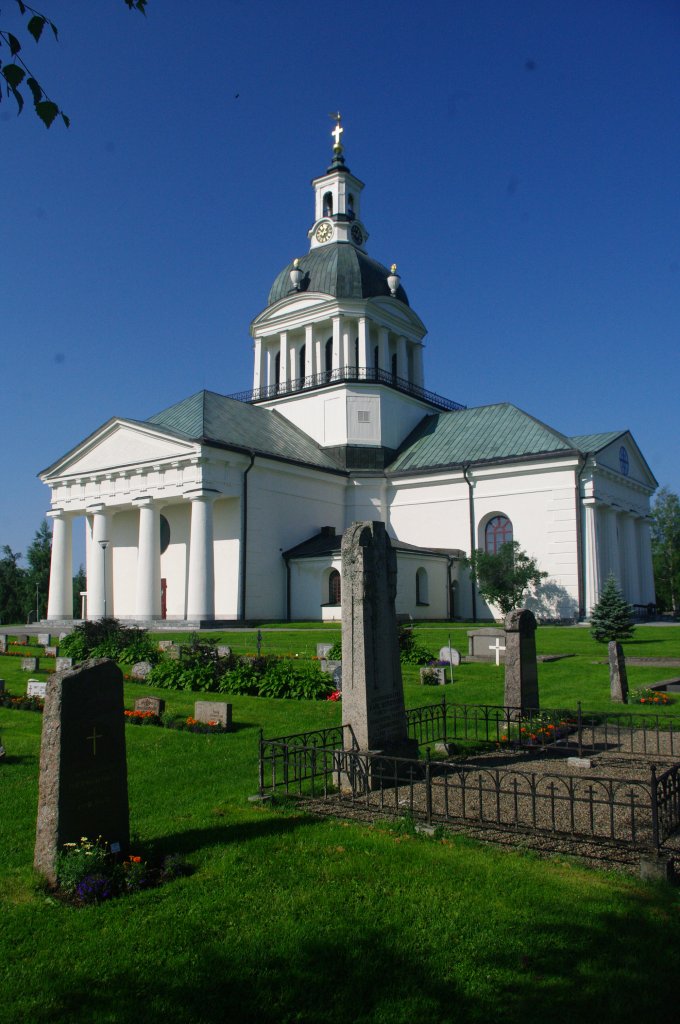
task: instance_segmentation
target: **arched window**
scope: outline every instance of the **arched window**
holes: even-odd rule
[[[416,587],[416,605],[429,605],[428,586],[428,578],[426,570],[421,567],[417,570],[415,579]]]
[[[497,515],[490,519],[485,528],[484,539],[484,547],[486,552],[490,554],[496,554],[502,545],[513,541],[513,531],[512,524],[508,517],[501,515]]]
[[[328,583],[328,603],[332,605],[341,605],[341,577],[339,571],[334,569],[330,572]]]
[[[304,343],[299,350],[298,359],[298,377],[304,380],[305,376],[306,352],[306,346]]]
[[[350,193],[347,197],[347,213],[350,217],[354,217],[354,196]]]
[[[333,212],[333,196],[331,192],[324,193],[323,202],[323,216],[328,217],[332,216]]]

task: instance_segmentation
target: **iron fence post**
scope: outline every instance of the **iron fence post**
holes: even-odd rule
[[[446,698],[444,697],[442,701],[442,740],[445,744],[447,741],[447,723],[446,719],[447,711]]]
[[[264,763],[263,759],[264,755],[264,742],[263,729],[259,729],[259,765],[258,769],[259,783],[259,795],[264,797]]]
[[[428,825],[431,825],[432,815],[432,802],[431,779],[431,750],[427,746],[426,751],[425,778],[426,790],[426,820]]]
[[[579,759],[582,758],[582,714],[581,703],[579,700],[577,703],[577,719],[578,755]]]
[[[658,852],[660,848],[659,826],[658,805],[658,799],[657,784],[656,769],[655,765],[651,765],[651,805],[652,831],[653,843]]]

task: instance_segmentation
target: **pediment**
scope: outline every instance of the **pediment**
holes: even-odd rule
[[[598,465],[603,467],[618,475],[624,484],[627,480],[655,489],[658,485],[650,469],[630,432],[625,432],[613,442],[597,452],[596,459]],[[625,456],[621,452],[625,449]]]
[[[163,430],[143,423],[117,419],[109,422],[39,475],[46,482],[59,477],[69,477],[130,469],[149,464],[154,464],[195,454],[199,451],[199,446],[172,436]]]

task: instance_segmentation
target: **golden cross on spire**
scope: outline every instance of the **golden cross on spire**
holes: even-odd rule
[[[331,133],[335,141],[333,149],[337,153],[341,152],[342,148],[341,140],[341,136],[345,129],[341,125],[341,115],[339,111],[338,112],[332,113],[329,116],[336,121],[335,129]]]

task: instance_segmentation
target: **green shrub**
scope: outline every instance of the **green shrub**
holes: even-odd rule
[[[91,658],[110,658],[125,664],[132,664],[144,660],[156,663],[160,658],[160,652],[145,630],[137,627],[126,627],[113,617],[99,620],[80,623],[60,644],[61,654],[71,657],[76,663]]]
[[[342,639],[340,638],[334,642],[327,655],[327,660],[334,660],[338,661],[342,660]]]
[[[413,628],[409,626],[399,626],[399,632],[398,636],[400,661],[402,664],[419,665],[424,665],[434,660],[434,655],[428,650],[418,643],[414,635]]]

